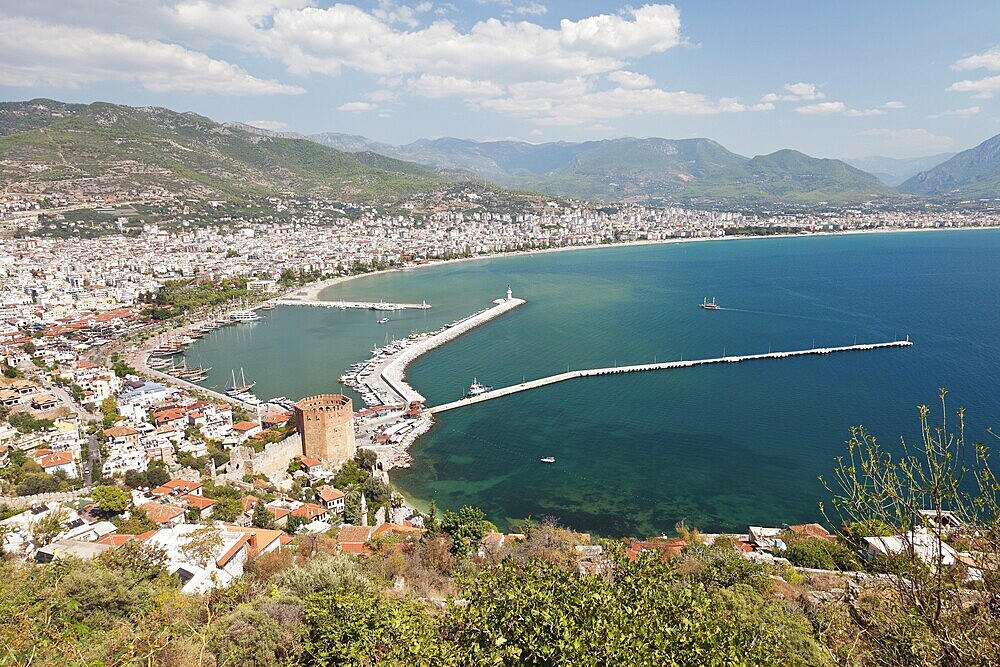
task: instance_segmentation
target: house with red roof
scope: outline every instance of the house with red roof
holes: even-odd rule
[[[261,424],[249,421],[241,421],[233,425],[232,430],[238,441],[241,444],[250,438],[262,432]]]
[[[31,458],[42,467],[43,471],[49,474],[54,474],[58,472],[62,472],[69,478],[74,478],[78,476],[77,471],[77,467],[74,461],[73,455],[70,451],[52,452],[46,448],[41,450],[37,450],[31,454]]]
[[[174,504],[151,501],[140,506],[145,511],[149,518],[159,525],[164,526],[171,527],[179,525],[185,522],[185,508]]]
[[[345,508],[345,501],[346,497],[344,492],[330,485],[323,485],[316,489],[317,500],[333,515],[343,515]]]

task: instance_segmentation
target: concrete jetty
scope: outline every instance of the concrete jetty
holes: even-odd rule
[[[492,306],[458,321],[441,332],[417,341],[392,357],[378,372],[378,376],[392,392],[398,396],[401,402],[408,404],[414,401],[424,402],[425,398],[404,380],[406,367],[416,359],[431,350],[457,338],[474,328],[510,311],[524,304],[525,300],[513,297],[508,297],[495,300]]]
[[[667,362],[626,366],[577,370],[541,378],[502,388],[492,390],[474,397],[466,398],[429,408],[428,411],[434,414],[557,383],[577,378],[595,376],[684,368],[702,365],[722,363],[735,363],[754,360],[773,359],[810,355],[818,355],[852,351],[866,351],[884,348],[910,346],[914,344],[907,338],[906,340],[880,343],[860,344],[839,347],[813,348],[803,350],[772,352],[751,355],[729,356],[707,359]]]
[[[360,309],[382,311],[391,311],[409,309],[425,310],[433,307],[425,302],[419,303],[393,303],[380,301],[376,302],[368,301],[329,301],[299,300],[292,298],[273,299],[270,303],[277,305],[306,306],[324,308],[351,309]]]

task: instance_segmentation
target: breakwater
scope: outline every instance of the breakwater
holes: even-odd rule
[[[771,352],[751,355],[725,356],[717,358],[667,362],[637,365],[576,370],[541,378],[494,390],[472,397],[465,398],[433,407],[428,409],[432,414],[446,411],[577,378],[606,375],[686,368],[702,365],[724,363],[737,363],[747,361],[769,359],[779,359],[798,356],[827,354],[852,351],[868,351],[882,348],[911,346],[913,342],[907,340],[836,347],[814,348],[802,350]]]

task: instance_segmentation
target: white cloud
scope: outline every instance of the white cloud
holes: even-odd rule
[[[856,109],[848,108],[843,102],[835,101],[801,106],[794,109],[797,113],[809,115],[818,115],[841,114],[847,117],[865,117],[886,115],[888,110],[893,110],[905,108],[904,103],[897,101],[889,101],[877,107],[866,109]]]
[[[289,126],[284,122],[273,120],[250,120],[243,122],[247,125],[266,130],[275,131],[280,131],[285,129]]]
[[[1000,47],[994,47],[988,51],[961,59],[953,64],[952,68],[956,70],[972,70],[982,68],[993,71],[1000,70]]]
[[[814,104],[801,106],[794,109],[797,113],[809,115],[819,115],[841,113],[848,111],[846,105],[842,102],[824,102]]]
[[[118,34],[105,33],[92,29],[53,24],[25,18],[0,17],[0,41],[3,45],[3,60],[0,64],[0,85],[27,87],[42,85],[69,88],[102,81],[132,81],[153,92],[187,92],[232,95],[296,94],[305,92],[303,88],[254,77],[238,66],[177,45],[153,40],[141,40]]]
[[[871,138],[876,146],[893,151],[899,154],[923,155],[948,150],[953,144],[952,138],[933,134],[927,130],[922,128],[894,129],[878,128],[860,132],[859,136]]]
[[[367,102],[356,101],[342,104],[337,108],[338,111],[345,112],[351,112],[355,113],[371,111],[378,109],[378,105]]]
[[[941,113],[930,116],[930,118],[936,119],[946,117],[951,117],[966,118],[978,114],[982,109],[978,106],[974,106],[970,107],[945,111]]]
[[[976,80],[969,79],[958,81],[949,86],[946,90],[952,92],[972,93],[973,97],[985,99],[990,98],[1000,90],[1000,75],[996,76],[991,76]],[[958,60],[952,65],[952,69],[959,70],[966,70],[985,69],[991,71],[1000,70],[1000,47],[995,47],[987,51]]]
[[[886,115],[887,112],[881,108],[872,108],[863,110],[853,109],[847,109],[843,114],[848,117],[862,117]]]
[[[996,75],[977,80],[964,80],[955,82],[945,90],[952,92],[960,92],[973,93],[975,98],[991,98],[996,92],[1000,91],[1000,75]]]
[[[791,95],[785,98],[797,100],[807,101],[821,99],[826,96],[818,90],[817,84],[804,82],[783,85],[785,89]]]
[[[635,89],[650,88],[655,85],[655,81],[649,76],[634,72],[623,70],[618,70],[608,74],[607,79],[613,83],[615,83],[624,88]]]
[[[421,96],[430,98],[461,97],[465,99],[472,99],[486,97],[497,97],[504,94],[504,88],[490,81],[465,79],[452,76],[441,76],[429,74],[423,74],[418,77],[408,81],[408,88],[413,92]]]

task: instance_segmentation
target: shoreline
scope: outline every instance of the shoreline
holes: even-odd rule
[[[944,228],[885,228],[858,230],[811,232],[800,234],[743,235],[629,241],[604,244],[582,244],[518,251],[505,251],[445,260],[430,260],[426,263],[397,267],[321,280],[295,288],[274,298],[295,301],[328,301],[319,297],[328,288],[366,277],[399,272],[405,272],[466,262],[499,259],[521,256],[528,256],[562,252],[594,250],[661,245],[750,240],[787,239],[878,234],[1000,230],[1000,226],[967,226]]]

